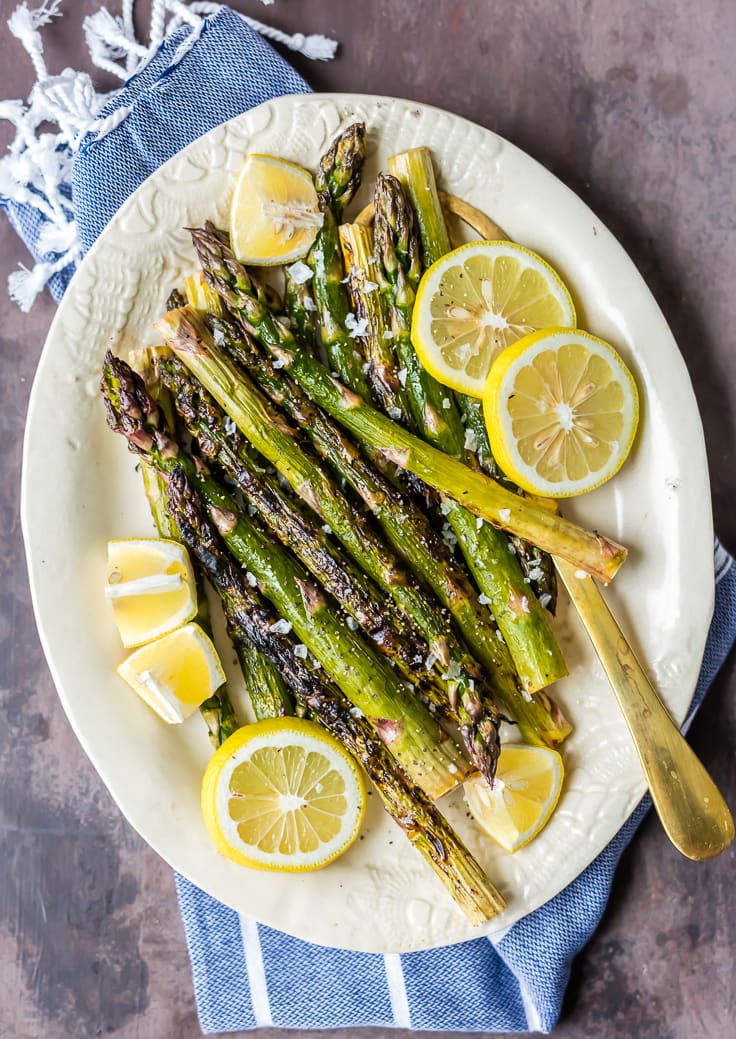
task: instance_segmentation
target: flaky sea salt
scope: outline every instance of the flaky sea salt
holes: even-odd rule
[[[300,260],[286,268],[289,276],[293,282],[300,285],[305,283],[313,277],[313,272],[307,264]]]
[[[308,656],[308,649],[306,645],[302,644],[298,644],[293,648],[294,656],[302,660],[306,660]]]
[[[351,338],[356,338],[360,336],[364,336],[368,330],[369,324],[368,319],[365,317],[358,320],[354,313],[350,312],[346,315],[345,322],[345,328]]]
[[[499,516],[503,522],[508,523],[511,516],[511,512],[509,508],[499,509]]]
[[[482,605],[490,605],[492,601],[490,597],[481,592],[478,597],[478,602]]]
[[[402,368],[397,372],[397,376],[402,387],[406,387],[408,372],[406,368]]]
[[[477,437],[473,429],[469,428],[465,430],[464,449],[474,452],[477,451],[478,447]]]
[[[284,619],[281,619],[270,625],[269,629],[272,633],[285,635],[290,633],[292,626],[290,622]]]

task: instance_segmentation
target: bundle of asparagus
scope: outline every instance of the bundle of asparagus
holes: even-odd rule
[[[180,538],[220,596],[258,718],[296,710],[310,712],[362,762],[388,810],[475,923],[501,910],[503,902],[431,801],[477,770],[492,784],[499,751],[498,728],[503,717],[516,723],[526,741],[556,745],[571,728],[544,688],[567,672],[542,605],[554,606],[554,574],[547,551],[604,580],[611,580],[626,552],[600,534],[586,532],[516,492],[495,468],[477,407],[438,385],[418,362],[409,333],[414,295],[423,268],[449,247],[433,179],[411,153],[391,161],[398,178],[381,174],[376,183],[374,229],[341,222],[357,188],[364,159],[365,128],[357,123],[339,136],[322,160],[315,180],[323,221],[309,256],[310,286],[287,269],[285,303],[235,259],[226,235],[209,224],[191,232],[203,274],[190,278],[156,326],[171,352],[136,356],[137,373],[108,352],[101,383],[110,425],[143,461],[144,483],[160,534]],[[214,742],[220,742],[238,723],[222,689],[215,702],[202,707]]]

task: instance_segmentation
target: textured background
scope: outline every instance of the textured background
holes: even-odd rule
[[[305,0],[264,8],[253,0],[240,0],[232,6],[291,31],[327,32],[342,41],[338,60],[326,65],[294,61],[315,89],[381,92],[440,105],[498,131],[539,159],[579,193],[625,244],[653,290],[686,358],[700,404],[708,444],[716,526],[729,549],[736,550],[734,431],[736,369],[730,320],[736,261],[734,229],[736,134],[732,48],[736,35],[736,7],[731,0],[704,0],[697,8],[684,0],[556,0],[436,2]],[[114,1035],[123,1039],[194,1039],[199,1033],[170,870],[128,828],[84,756],[60,709],[38,642],[28,595],[18,517],[22,430],[30,381],[55,307],[46,295],[23,316],[2,293],[6,274],[27,257],[4,221],[0,222],[0,602],[0,1035],[21,1039]],[[733,847],[713,863],[694,865],[677,856],[651,817],[622,862],[602,926],[575,966],[558,1039],[614,1039],[635,1034],[643,1039],[716,1039],[731,1033],[736,1013],[733,979],[736,924]],[[690,731],[693,744],[734,806],[736,801],[734,659],[730,659]],[[91,0],[66,1],[67,14],[44,37],[50,70],[82,64],[81,19],[99,5]],[[4,29],[0,30],[0,97],[24,97],[33,82],[30,66],[19,44]],[[3,26],[16,2],[0,0]],[[0,123],[0,146],[11,139]],[[142,21],[149,4],[138,3]]]

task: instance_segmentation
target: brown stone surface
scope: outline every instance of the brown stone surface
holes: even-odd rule
[[[437,104],[497,130],[540,160],[584,197],[620,238],[646,277],[678,339],[693,378],[706,429],[717,527],[731,549],[736,549],[733,442],[736,369],[733,350],[735,90],[732,50],[736,34],[736,9],[731,0],[621,0],[556,0],[436,2],[309,0],[264,8],[253,0],[233,5],[292,31],[327,31],[342,41],[339,60],[327,65],[295,62],[316,89],[380,92]],[[170,871],[125,823],[78,745],[60,707],[38,643],[27,586],[18,515],[22,431],[30,381],[54,307],[47,295],[24,317],[0,291],[0,430],[2,434],[0,517],[0,1035],[20,1039],[114,1034],[122,1039],[188,1039],[199,1035],[186,955]],[[733,885],[734,849],[708,865],[690,864],[669,846],[655,819],[649,818],[621,864],[602,926],[574,967],[558,1038],[718,1039],[733,1034],[736,1006],[733,983],[736,907]],[[719,677],[691,732],[692,742],[723,789],[736,802],[734,659]],[[53,70],[81,62],[80,18],[99,4],[79,0],[46,36],[46,55]],[[23,96],[31,85],[31,69],[17,42],[0,30],[0,97]],[[26,253],[5,222],[0,221],[0,284]],[[3,24],[16,0],[0,0]],[[0,123],[0,144],[10,139]]]

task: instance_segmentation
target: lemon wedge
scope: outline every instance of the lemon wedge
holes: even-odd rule
[[[478,775],[464,783],[464,795],[472,815],[486,833],[511,854],[530,842],[546,825],[559,799],[564,773],[562,759],[557,752],[548,748],[524,745],[506,744],[500,752],[495,782],[493,789]]]
[[[485,381],[492,364],[503,350],[520,338],[538,329],[550,326],[575,326],[576,318],[570,293],[556,272],[536,253],[509,241],[482,241],[464,245],[445,255],[425,272],[418,287],[412,321],[412,341],[423,365],[442,384],[477,398],[482,397]]]
[[[323,219],[311,174],[301,167],[283,159],[268,155],[252,154],[246,158],[236,184],[230,210],[230,231],[232,248],[238,260],[247,264],[268,266],[288,263],[304,256],[311,246],[322,224]]]
[[[195,616],[197,608],[194,574],[186,548],[177,542],[166,539],[123,539],[108,542],[108,550],[105,595],[111,602],[115,621],[124,646],[130,648],[149,642],[183,625]]]
[[[118,675],[164,720],[170,723],[180,723],[188,717],[224,683],[225,676],[218,654],[211,640],[197,624],[190,623],[136,650],[117,668]]]
[[[638,424],[639,407],[638,394],[633,376],[612,346],[584,331],[560,328],[537,331],[508,348],[493,365],[484,392],[484,411],[492,452],[504,472],[522,488],[536,495],[562,498],[585,493],[601,485],[618,471],[630,452]]]
[[[237,730],[216,752],[205,772],[202,788],[202,809],[211,838],[220,852],[237,863],[257,869],[294,872],[321,869],[344,852],[357,837],[365,811],[366,791],[362,774],[356,762],[337,741],[316,723],[296,718],[269,719]]]

